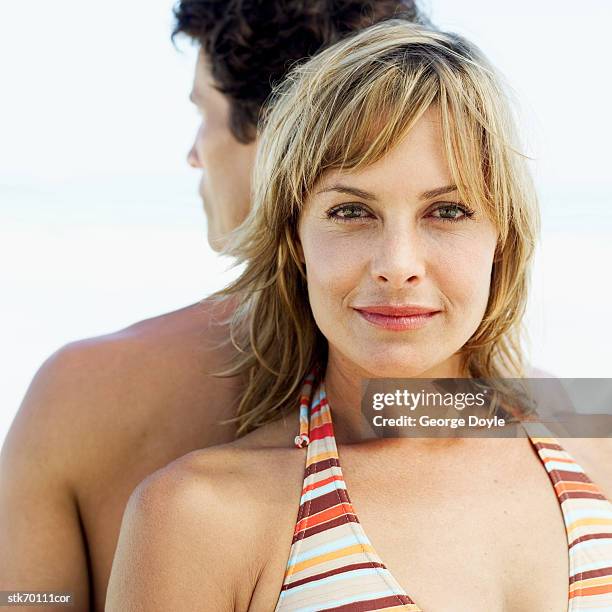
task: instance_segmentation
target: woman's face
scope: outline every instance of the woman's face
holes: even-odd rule
[[[461,376],[458,352],[479,326],[486,308],[497,235],[495,225],[473,202],[460,202],[446,161],[440,125],[434,110],[428,110],[405,139],[383,159],[359,172],[334,170],[324,174],[306,202],[299,223],[299,249],[306,268],[310,304],[317,325],[329,342],[329,364],[360,377],[427,377]],[[415,306],[432,313],[414,317],[407,308]]]

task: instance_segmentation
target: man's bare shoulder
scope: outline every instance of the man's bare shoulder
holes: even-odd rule
[[[103,335],[70,342],[57,353],[70,356],[70,366],[92,371],[111,355],[120,360],[121,365],[130,367],[132,372],[140,370],[145,376],[152,367],[162,362],[165,368],[173,365],[191,368],[201,374],[220,366],[233,356],[233,349],[229,341],[229,319],[233,311],[232,302],[222,302],[208,298],[185,307],[136,322],[120,330]]]
[[[235,427],[231,424],[221,425],[217,421],[233,416],[240,385],[238,379],[216,378],[210,372],[221,369],[231,360],[233,348],[222,343],[230,335],[225,321],[231,313],[231,307],[209,300],[204,300],[181,309],[141,321],[110,334],[71,342],[53,353],[36,372],[9,433],[7,444],[40,443],[54,456],[62,449],[68,449],[76,467],[82,465],[88,454],[97,462],[123,448],[136,452],[160,431],[178,446],[174,457],[184,454],[180,440],[191,435],[198,438],[193,448],[232,440]],[[62,457],[60,452],[61,469],[65,470],[67,457]]]

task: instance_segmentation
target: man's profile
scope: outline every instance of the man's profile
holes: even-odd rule
[[[107,335],[72,342],[59,349],[42,364],[29,388],[2,449],[0,500],[0,550],[11,552],[0,557],[0,590],[15,589],[68,591],[74,594],[75,610],[103,610],[107,585],[125,504],[134,488],[148,475],[189,451],[233,440],[235,427],[217,422],[232,417],[241,389],[241,380],[216,378],[205,373],[224,367],[232,356],[230,349],[215,348],[229,331],[215,323],[230,314],[214,303],[205,300],[143,321]],[[234,0],[184,0],[177,5],[175,34],[189,35],[200,47],[192,98],[204,117],[187,161],[202,172],[201,192],[208,221],[208,239],[214,250],[222,249],[228,232],[242,222],[249,210],[250,177],[256,144],[256,121],[272,87],[293,65],[350,34],[389,17],[422,20],[412,0],[272,1],[264,3]]]

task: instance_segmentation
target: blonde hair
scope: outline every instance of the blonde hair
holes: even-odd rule
[[[456,34],[430,30],[404,21],[388,20],[341,41],[293,70],[274,93],[263,121],[255,166],[252,210],[244,223],[234,231],[225,251],[245,266],[238,279],[212,296],[216,299],[236,298],[238,304],[232,316],[230,340],[240,353],[231,366],[216,376],[244,376],[246,387],[237,410],[238,437],[274,419],[297,405],[303,377],[315,366],[324,371],[328,345],[315,323],[309,305],[305,272],[296,248],[298,219],[305,199],[326,169],[359,169],[374,163],[396,146],[429,107],[435,106],[440,118],[448,165],[462,200],[479,204],[495,223],[499,237],[493,264],[489,300],[482,322],[462,349],[465,367],[472,377],[524,377],[521,341],[522,320],[527,300],[529,270],[539,231],[539,215],[536,197],[523,155],[519,152],[512,113],[498,76],[477,47]]]

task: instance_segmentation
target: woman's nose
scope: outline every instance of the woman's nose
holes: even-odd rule
[[[413,284],[424,277],[426,268],[425,255],[423,241],[415,228],[407,227],[403,224],[399,224],[380,235],[380,242],[372,252],[372,259],[371,270],[375,281],[391,288],[402,288],[408,283]]]

